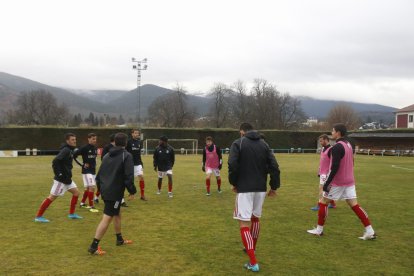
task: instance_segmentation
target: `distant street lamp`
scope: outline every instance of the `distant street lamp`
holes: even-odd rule
[[[138,128],[141,128],[141,95],[140,91],[141,81],[141,70],[147,70],[147,66],[148,67],[146,64],[147,62],[147,58],[145,58],[142,60],[136,60],[133,56],[132,61],[132,62],[137,64],[136,65],[134,64],[133,67],[134,70],[137,70],[137,83],[138,103],[138,110],[137,112]],[[143,66],[141,65],[144,64]]]

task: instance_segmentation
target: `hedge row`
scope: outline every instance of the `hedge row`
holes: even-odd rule
[[[131,129],[111,128],[64,128],[42,127],[38,128],[28,127],[18,127],[14,128],[0,128],[0,150],[23,150],[27,148],[36,148],[40,150],[56,150],[64,141],[64,134],[71,131],[77,135],[78,146],[82,145],[87,143],[87,134],[94,131],[98,136],[98,146],[101,147],[108,143],[109,137],[112,133],[121,132],[129,134]],[[171,139],[197,139],[199,143],[199,148],[201,148],[205,141],[205,137],[212,136],[218,145],[223,148],[230,147],[233,141],[239,137],[239,131],[234,129],[183,129],[161,128],[143,128],[144,139],[157,139],[164,134]],[[317,137],[322,133],[320,132],[288,131],[265,130],[261,132],[265,135],[265,137],[271,148],[285,149],[292,148],[316,148]],[[181,147],[190,147],[188,143],[185,145]],[[173,146],[179,146],[178,144]]]

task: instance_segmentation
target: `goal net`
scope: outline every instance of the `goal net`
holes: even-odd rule
[[[196,139],[168,139],[168,143],[170,146],[174,148],[175,154],[197,154],[198,152],[198,140]],[[145,140],[144,141],[144,148],[145,154],[152,154],[159,143],[159,139],[147,139]]]

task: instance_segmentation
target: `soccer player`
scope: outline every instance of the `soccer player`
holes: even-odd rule
[[[207,191],[206,195],[210,197],[210,180],[213,173],[216,177],[217,182],[218,192],[221,193],[221,182],[220,171],[222,167],[222,154],[220,148],[215,145],[211,136],[207,136],[206,139],[206,145],[203,150],[203,155],[202,168],[203,172],[206,172],[206,187]]]
[[[125,150],[125,147],[127,143],[127,135],[123,133],[117,133],[115,136],[115,147],[111,148],[108,154],[105,155],[97,175],[96,180],[98,186],[101,192],[104,203],[105,204],[103,217],[96,230],[95,236],[88,250],[88,252],[94,255],[102,255],[107,253],[100,248],[99,243],[106,232],[112,220],[114,220],[114,226],[116,237],[116,246],[131,244],[131,240],[124,239],[121,233],[121,201],[124,195],[125,189],[127,189],[130,195],[130,199],[132,200],[137,191],[134,182],[134,167],[133,158],[130,153]]]
[[[134,163],[134,176],[139,178],[139,183],[141,196],[140,199],[144,201],[148,201],[147,200],[144,194],[145,184],[144,180],[143,163],[141,158],[142,142],[140,139],[140,132],[138,129],[134,129],[130,132],[132,137],[128,142],[126,148],[126,150],[132,154]]]
[[[158,188],[157,195],[161,194],[162,180],[166,174],[168,178],[168,197],[171,198],[173,197],[172,188],[173,184],[172,175],[173,174],[172,169],[174,165],[175,159],[174,149],[168,144],[168,138],[165,136],[161,136],[159,142],[159,146],[155,149],[153,157],[153,162],[154,170],[158,172]]]
[[[355,186],[354,169],[353,150],[351,144],[344,138],[347,133],[347,130],[344,124],[334,124],[332,131],[332,137],[336,140],[336,144],[331,148],[331,161],[330,172],[323,186],[324,195],[319,203],[318,220],[318,224],[316,228],[307,231],[308,233],[319,236],[323,235],[324,224],[328,214],[328,203],[332,200],[338,201],[336,200],[344,199],[352,209],[361,221],[365,228],[364,235],[359,239],[366,240],[371,240],[376,238],[376,235],[366,212],[358,204]]]
[[[81,219],[82,217],[76,214],[75,210],[79,195],[79,192],[76,185],[72,180],[73,156],[73,151],[76,146],[76,135],[72,133],[68,133],[64,135],[65,139],[65,143],[61,147],[59,152],[57,156],[53,159],[52,166],[54,173],[54,179],[50,194],[42,203],[39,209],[35,218],[35,222],[46,223],[50,221],[42,216],[49,206],[58,196],[63,196],[67,190],[72,194],[72,198],[70,204],[69,215],[67,216],[71,219]]]
[[[266,142],[262,139],[257,131],[253,130],[253,126],[248,123],[242,123],[240,127],[240,132],[241,138],[234,141],[231,147],[228,161],[229,179],[230,184],[233,185],[233,191],[237,193],[233,218],[239,220],[240,232],[245,251],[249,257],[249,262],[244,265],[245,268],[254,272],[259,272],[259,266],[255,254],[256,246],[259,235],[260,227],[260,219],[264,200],[266,195],[266,184],[267,174],[270,174],[270,183],[271,188],[268,193],[268,196],[272,197],[276,196],[276,191],[280,186],[280,173],[278,164],[272,152]]]
[[[101,154],[101,162],[103,158],[107,153],[108,153],[111,148],[115,146],[115,134],[111,134],[109,137],[110,139],[110,143],[104,146],[104,147]],[[99,199],[100,193],[99,189],[97,189],[96,194],[94,200],[95,203],[99,203]]]
[[[319,201],[321,200],[323,193],[323,186],[327,178],[328,173],[329,173],[331,157],[330,154],[331,146],[329,142],[329,139],[328,135],[324,134],[320,136],[319,137],[319,142],[322,146],[320,156],[320,161],[318,175],[320,180],[319,184]],[[334,200],[332,200],[329,204],[329,208],[336,208],[336,204]],[[319,205],[317,204],[316,206],[311,208],[311,210],[316,211],[320,210],[319,209]]]
[[[96,171],[96,164],[97,150],[96,146],[97,140],[97,135],[94,133],[89,133],[87,137],[88,137],[88,144],[83,146],[79,149],[75,151],[73,156],[76,163],[82,167],[82,177],[84,185],[85,190],[80,204],[80,207],[88,208],[90,212],[98,212],[94,205],[94,192],[96,185],[95,179]],[[82,156],[82,163],[77,160],[78,155]],[[85,203],[88,197],[88,207]]]

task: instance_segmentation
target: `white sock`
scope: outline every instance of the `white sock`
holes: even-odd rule
[[[317,225],[317,231],[319,232],[323,232],[323,226]]]
[[[368,232],[374,233],[374,230],[372,226],[370,225],[365,227],[365,231]]]

